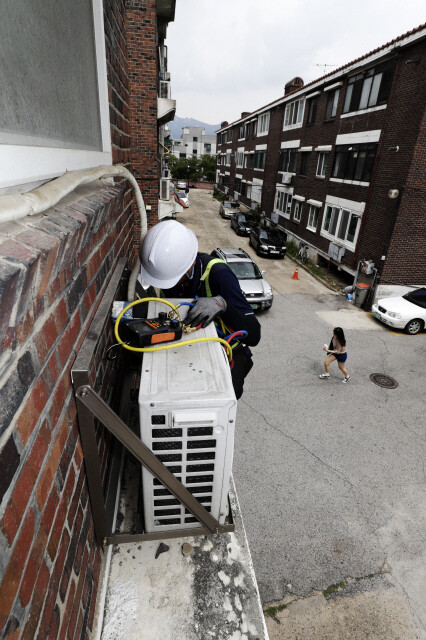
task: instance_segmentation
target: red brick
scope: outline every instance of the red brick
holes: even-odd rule
[[[30,607],[30,612],[21,640],[33,640],[36,636],[36,630],[39,623],[39,619],[45,597],[46,597],[46,591],[49,580],[49,572],[45,563],[43,561],[38,575],[33,598]]]
[[[65,608],[65,611],[62,623],[58,640],[64,640],[68,635],[68,631],[70,618],[73,611],[75,593],[76,585],[74,580],[71,580],[69,591]]]
[[[25,607],[29,604],[41,565],[45,548],[46,548],[47,538],[43,527],[39,527],[36,539],[28,559],[27,566],[20,586],[19,595],[22,606]]]
[[[27,515],[23,524],[22,530],[15,545],[13,552],[3,577],[0,588],[0,629],[4,626],[8,617],[17,592],[29,550],[33,539],[35,519],[32,509]]]

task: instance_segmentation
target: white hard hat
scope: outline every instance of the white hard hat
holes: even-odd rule
[[[141,274],[144,281],[150,285],[166,289],[173,287],[190,268],[195,261],[198,249],[198,240],[193,232],[180,223],[174,220],[168,220],[157,224],[148,231],[143,241],[140,253],[141,257]]]

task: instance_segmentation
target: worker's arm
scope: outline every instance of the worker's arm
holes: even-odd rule
[[[241,290],[238,280],[230,268],[220,265],[214,265],[210,273],[209,279],[211,291],[214,296],[220,295],[226,301],[227,307],[225,311],[221,316],[225,324],[234,331],[243,330],[247,332],[247,337],[244,338],[244,343],[250,346],[254,346],[259,343],[261,335],[261,328],[259,323],[255,316],[252,308],[247,301]]]

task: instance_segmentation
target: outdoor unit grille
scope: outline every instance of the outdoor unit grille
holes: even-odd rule
[[[139,400],[141,439],[194,496],[223,525],[228,512],[228,492],[232,467],[236,406],[230,371],[224,350],[218,342],[205,342],[168,350],[144,354],[141,372]],[[198,522],[163,485],[142,467],[142,475],[145,529],[148,533],[190,528],[201,526]],[[186,336],[181,340],[217,336],[214,324]],[[150,302],[148,315],[152,319],[167,308],[160,302]],[[180,307],[181,317],[185,317],[188,307]],[[183,301],[170,300],[175,304]]]

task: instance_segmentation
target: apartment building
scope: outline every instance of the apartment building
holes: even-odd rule
[[[217,135],[217,188],[251,208],[257,208],[272,224],[285,231],[289,240],[308,243],[310,257],[323,264],[328,262],[352,275],[364,270],[363,278],[372,284],[377,295],[401,292],[426,283],[426,221],[424,201],[425,185],[425,134],[426,26],[422,25],[305,86],[302,78],[295,78],[286,84],[283,97],[250,113],[244,112],[235,123],[222,122]]]
[[[201,127],[182,127],[182,135],[180,139],[171,139],[171,152],[175,157],[180,159],[195,156],[195,157],[203,155],[216,155],[216,135],[205,135],[205,129]]]

